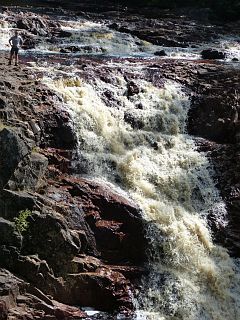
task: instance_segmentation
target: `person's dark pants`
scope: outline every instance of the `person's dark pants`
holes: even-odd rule
[[[9,65],[11,65],[12,59],[15,55],[15,65],[18,65],[18,56],[19,48],[17,47],[12,47],[10,52],[10,56]]]
[[[19,49],[18,47],[12,47],[11,50],[11,54],[13,57],[14,53],[16,55],[18,55]]]

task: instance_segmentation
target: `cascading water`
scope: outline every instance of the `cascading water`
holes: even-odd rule
[[[40,37],[35,49],[25,50],[22,54],[25,52],[28,54],[32,52],[42,55],[51,53],[54,54],[61,52],[65,52],[77,57],[83,54],[87,55],[119,57],[129,57],[154,58],[156,52],[164,49],[167,55],[163,58],[196,60],[201,58],[200,52],[204,49],[211,47],[225,52],[227,56],[226,60],[230,62],[233,58],[240,59],[240,47],[238,39],[236,36],[229,37],[221,36],[211,43],[203,43],[194,47],[179,48],[175,47],[166,47],[155,45],[131,35],[127,33],[120,32],[110,29],[105,23],[94,22],[84,19],[70,20],[63,16],[59,16],[57,19],[61,26],[62,30],[71,34],[69,37],[59,37],[46,42],[45,36]],[[4,50],[9,49],[8,41],[15,28],[8,23],[8,14],[0,14],[0,50]],[[73,52],[70,51],[72,46]]]
[[[62,94],[68,107],[72,113],[79,138],[79,152],[80,174],[86,174],[94,178],[102,179],[116,185],[125,191],[137,202],[144,212],[144,218],[148,221],[146,233],[149,240],[149,274],[143,281],[143,290],[139,293],[137,306],[139,319],[167,319],[236,320],[240,318],[240,295],[239,273],[237,266],[229,256],[224,248],[214,245],[207,223],[207,215],[211,212],[215,212],[216,218],[225,221],[225,209],[211,176],[211,168],[204,154],[197,152],[192,138],[184,132],[189,106],[188,98],[177,84],[170,82],[160,89],[145,80],[136,80],[138,91],[133,95],[128,95],[127,81],[115,67],[112,84],[96,79],[87,83],[79,78],[71,79],[61,78],[57,80],[45,79],[46,83],[53,89]],[[106,89],[111,93],[112,103],[108,106],[102,97]]]
[[[11,29],[7,21],[5,21],[5,17],[6,18],[3,14],[0,14],[0,50],[10,49],[9,48],[9,46],[8,41],[11,36]]]

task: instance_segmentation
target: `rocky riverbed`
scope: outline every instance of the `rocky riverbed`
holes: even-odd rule
[[[158,181],[162,199],[168,196],[168,201],[180,203],[179,207],[192,211],[197,210],[204,216],[204,225],[211,236],[210,241],[198,221],[186,227],[194,236],[193,247],[198,240],[211,252],[210,246],[222,245],[236,262],[239,257],[239,151],[239,82],[240,78],[238,24],[218,26],[211,25],[204,12],[196,18],[196,12],[179,13],[166,11],[152,13],[145,9],[142,13],[121,7],[102,9],[100,13],[86,5],[78,10],[22,7],[3,7],[0,19],[1,30],[0,75],[0,265],[0,319],[141,319],[136,311],[147,305],[140,299],[147,278],[152,277],[151,264],[159,259],[167,260],[164,247],[169,229],[161,229],[145,214],[150,209],[142,199],[158,199],[149,183],[157,187],[156,177],[151,172],[151,179],[140,180],[140,168],[131,159],[141,157],[134,154],[119,164],[125,150],[129,152],[142,144],[150,152],[157,152],[156,161],[167,150],[174,152],[174,140],[185,127],[195,146],[193,150],[210,161],[205,165],[212,173],[211,189],[217,184],[221,204],[208,206],[204,214],[206,200],[212,196],[204,191],[205,182],[198,177],[195,194],[182,178],[177,184],[170,179],[163,185]],[[7,38],[16,27],[21,31],[25,45],[19,67],[8,66]],[[180,299],[180,292],[175,286],[165,299],[161,311],[171,319],[187,319],[182,310],[170,301]],[[170,278],[175,279],[169,270],[158,274],[159,285],[164,291]],[[181,128],[182,117],[178,118],[183,104],[188,102],[187,123]],[[212,59],[212,55],[201,58],[201,51],[210,47],[223,59]],[[230,302],[233,309],[229,319],[237,319],[239,311],[236,298]],[[164,107],[168,118],[154,111],[159,100]],[[159,245],[153,244],[152,235],[161,233]],[[214,303],[219,303],[217,293],[210,287]],[[161,170],[175,170],[177,163],[167,168],[162,162]],[[188,174],[193,168],[186,163],[181,168]],[[93,315],[83,307],[90,307],[101,312]],[[197,161],[189,150],[189,162]],[[178,236],[174,234],[173,238],[172,253]],[[162,132],[169,137],[157,136],[154,132]],[[209,272],[207,282],[213,281]],[[213,314],[208,310],[210,319],[214,319]],[[149,159],[145,157],[146,170]],[[188,209],[192,201],[194,209]],[[186,254],[180,249],[179,256]],[[202,196],[195,202],[191,199]],[[150,314],[143,319],[152,319]],[[183,274],[189,268],[183,267]],[[150,253],[159,250],[160,254]],[[192,262],[193,268],[199,267]]]

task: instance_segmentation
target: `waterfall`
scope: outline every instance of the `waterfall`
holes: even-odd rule
[[[149,241],[148,263],[149,273],[143,280],[143,290],[139,292],[137,305],[139,319],[213,320],[240,320],[240,291],[238,263],[231,259],[224,248],[213,243],[212,235],[207,223],[207,215],[213,212],[222,223],[226,223],[226,210],[212,177],[212,169],[205,155],[197,151],[192,137],[185,133],[185,125],[190,104],[184,89],[174,82],[167,82],[161,89],[146,80],[135,80],[136,90],[135,94],[129,94],[127,81],[115,66],[111,75],[112,79],[111,83],[107,83],[97,78],[87,81],[77,78],[62,76],[57,79],[45,78],[44,82],[51,88],[60,93],[72,114],[79,139],[79,174],[102,180],[127,192],[142,209],[147,225],[146,235]],[[111,99],[104,99],[106,90]]]
[[[0,14],[0,50],[3,50],[10,49],[9,42],[8,42],[11,36],[12,36],[11,31],[12,30],[9,25],[7,21],[5,21],[5,16],[2,14]]]

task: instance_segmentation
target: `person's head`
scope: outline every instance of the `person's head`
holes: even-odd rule
[[[15,30],[15,36],[19,36],[17,35],[19,34],[17,30]]]

